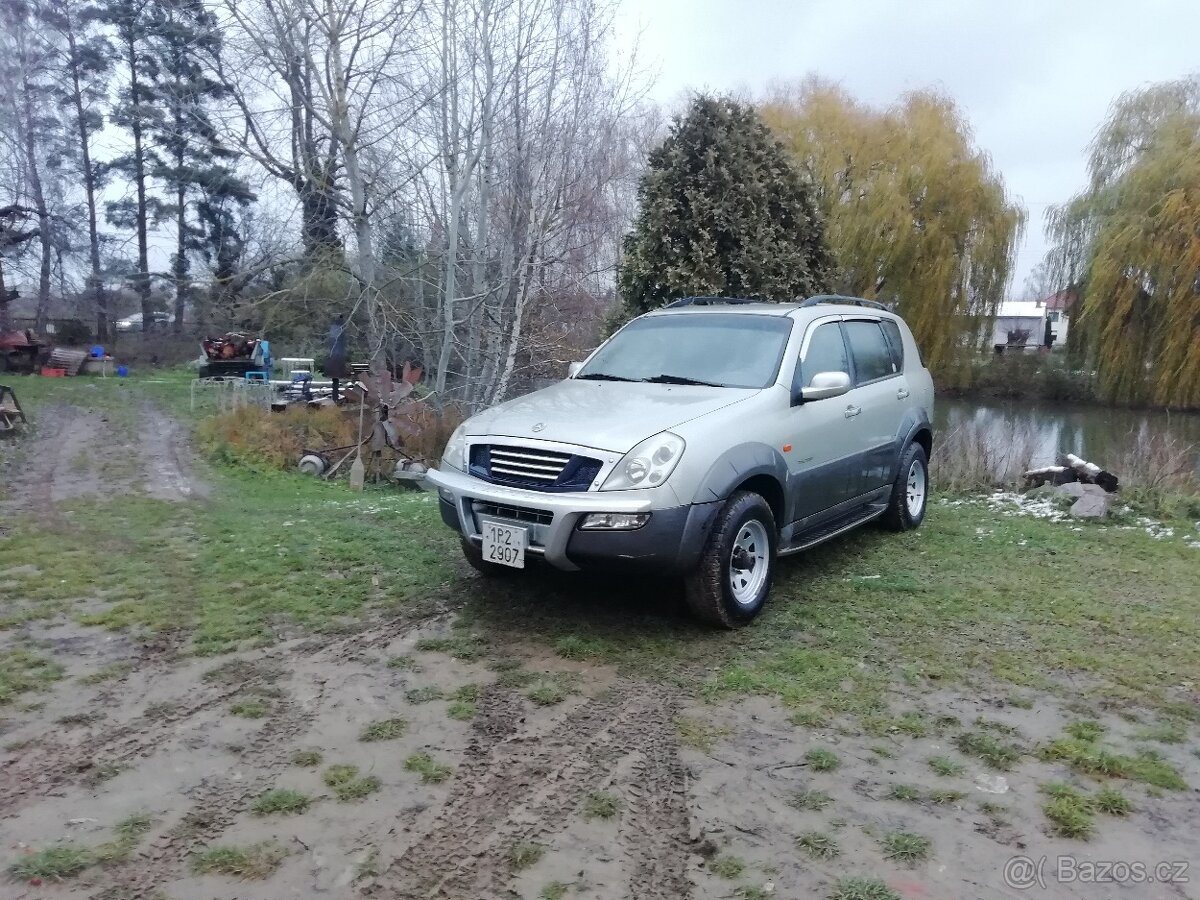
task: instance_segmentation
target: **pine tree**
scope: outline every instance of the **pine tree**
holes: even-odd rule
[[[166,188],[167,202],[156,204],[159,217],[173,219],[175,234],[172,273],[175,291],[175,331],[180,331],[192,292],[189,255],[205,247],[204,223],[189,208],[191,198],[202,191],[219,210],[229,201],[235,204],[249,202],[254,196],[225,163],[235,155],[220,142],[210,114],[210,105],[225,96],[224,86],[209,74],[208,61],[219,58],[220,42],[216,20],[200,0],[155,0],[150,13],[151,39],[148,46],[157,66],[157,94],[164,113],[152,131],[152,141],[159,152],[153,174]],[[210,216],[210,224],[222,230],[228,230],[228,221]]]
[[[619,288],[626,316],[632,316],[688,295],[719,295],[787,301],[825,290],[833,264],[825,244],[824,227],[811,198],[810,187],[752,108],[728,98],[700,96],[693,100],[685,116],[676,117],[667,139],[652,152],[638,191],[639,210],[631,233],[625,236],[619,274]]]
[[[104,126],[103,108],[107,101],[107,90],[114,49],[108,37],[99,26],[101,11],[98,5],[90,0],[44,0],[38,15],[52,35],[58,51],[55,93],[68,119],[71,139],[65,142],[66,154],[74,163],[82,182],[87,217],[89,252],[89,270],[86,294],[95,307],[97,336],[101,341],[108,338],[109,313],[101,266],[97,203],[97,195],[103,184],[103,168],[93,158],[94,139]]]
[[[136,268],[130,281],[139,298],[143,317],[143,340],[150,340],[153,317],[149,247],[150,173],[160,164],[147,136],[159,125],[161,115],[154,89],[157,72],[156,64],[149,52],[150,0],[103,0],[102,21],[112,26],[115,35],[124,84],[118,92],[118,102],[112,113],[112,122],[130,132],[131,145],[130,150],[108,163],[106,168],[124,175],[133,185],[135,197],[107,203],[107,218],[114,226],[132,229],[136,234],[137,254]]]

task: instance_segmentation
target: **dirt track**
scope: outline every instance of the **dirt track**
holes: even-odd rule
[[[209,898],[380,897],[535,898],[557,881],[574,897],[647,899],[828,896],[834,880],[850,874],[882,879],[909,898],[1021,897],[1001,880],[1004,863],[1015,854],[1087,853],[1092,859],[1190,859],[1197,851],[1191,822],[1200,810],[1193,790],[1148,804],[1125,828],[1107,828],[1087,846],[1043,834],[1038,784],[1062,773],[1035,761],[999,778],[974,762],[952,783],[929,772],[927,757],[954,754],[946,734],[865,736],[830,726],[798,729],[776,703],[756,698],[726,707],[702,706],[671,688],[554,656],[535,644],[494,641],[479,655],[422,651],[419,640],[449,635],[453,616],[437,604],[417,617],[365,622],[353,633],[298,640],[219,659],[196,659],[169,635],[149,644],[75,622],[69,615],[0,632],[0,649],[39,643],[67,667],[67,677],[26,710],[0,710],[0,846],[5,862],[62,839],[91,847],[109,839],[115,823],[132,812],[148,811],[154,824],[130,857],[55,885],[0,880],[0,897]],[[174,503],[201,503],[206,492],[177,425],[148,407],[139,408],[134,440],[115,455],[122,465],[81,464],[106,422],[102,416],[64,407],[44,416],[7,514],[42,515],[67,499],[139,489]],[[1001,699],[948,692],[935,697],[896,697],[899,706],[969,722],[983,714],[1033,741],[1051,737],[1069,714],[1048,697],[1030,710],[1011,706]],[[254,882],[191,871],[193,853],[216,844],[247,846],[268,839],[287,852],[275,874]],[[516,667],[572,681],[578,689],[560,704],[538,707],[503,676]],[[912,868],[884,858],[877,837],[894,829],[911,829],[933,839],[933,856]],[[348,764],[380,779],[379,790],[355,802],[338,802],[320,776],[332,764]],[[1187,885],[1106,888],[1056,884],[1042,897],[1189,897]],[[257,816],[250,811],[256,796],[275,787],[294,788],[317,798],[302,816]],[[436,687],[444,697],[463,685],[480,685],[473,719],[450,718],[446,699],[416,700],[413,692]],[[796,837],[815,828],[838,834],[842,855],[813,860],[797,850]],[[898,781],[922,788],[956,787],[963,796],[947,802],[906,802],[888,795]],[[422,750],[453,771],[442,783],[425,784],[402,763]],[[364,743],[358,736],[370,722],[403,716],[403,734],[391,740]],[[596,791],[617,797],[617,814],[608,821],[584,816],[585,800]],[[677,724],[681,716],[706,724],[712,743],[681,747]],[[811,747],[835,748],[841,762],[836,772],[814,772],[803,759]],[[525,869],[512,865],[513,847],[537,844],[545,853]],[[266,708],[262,719],[231,716],[231,705],[250,698]],[[816,788],[829,794],[829,809],[803,808],[796,796]],[[737,856],[745,868],[731,878],[716,874],[713,860]],[[95,685],[78,680],[116,663],[124,666],[114,678]],[[294,765],[299,750],[320,751],[320,766]],[[1168,747],[1170,758],[1184,767],[1188,750]],[[387,665],[397,656],[413,660],[406,669]],[[478,583],[465,578],[455,589],[475,590]],[[1123,725],[1114,714],[1106,723],[1116,733]]]

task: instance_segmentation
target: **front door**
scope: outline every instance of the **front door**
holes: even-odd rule
[[[793,522],[818,515],[850,497],[850,466],[856,453],[847,412],[848,395],[806,402],[790,407],[787,442],[791,449],[785,453],[789,469],[789,495]],[[799,388],[810,384],[814,375],[823,372],[845,372],[852,375],[850,360],[839,321],[834,320],[810,326],[796,369],[792,391],[794,397]]]

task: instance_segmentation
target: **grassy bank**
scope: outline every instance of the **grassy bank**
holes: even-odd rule
[[[1019,400],[1035,402],[1084,404],[1101,402],[1096,392],[1094,378],[1090,372],[1072,366],[1066,353],[1060,352],[1050,354],[1015,352],[1002,355],[980,355],[957,372],[941,378],[938,384],[939,395],[949,397],[964,397],[994,400]]]

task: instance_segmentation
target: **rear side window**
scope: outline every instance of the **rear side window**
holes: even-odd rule
[[[845,321],[844,326],[856,369],[856,383],[861,384],[897,374],[899,370],[880,325],[877,321],[860,321]]]
[[[898,323],[890,319],[882,319],[881,325],[898,371],[904,371],[904,352],[902,336]]]
[[[819,325],[814,332],[800,366],[799,377],[799,386],[809,386],[814,375],[823,372],[851,372],[846,346],[838,322]]]

